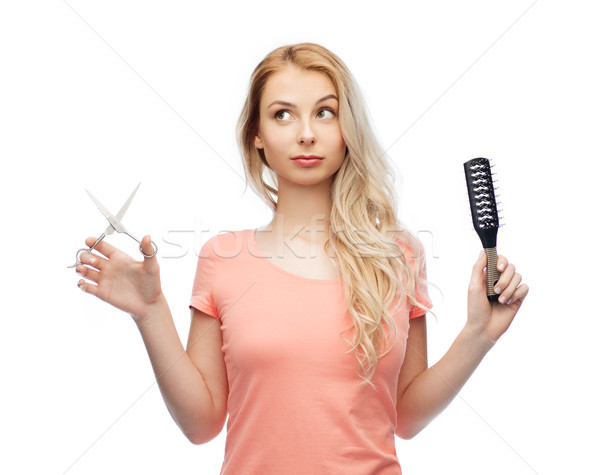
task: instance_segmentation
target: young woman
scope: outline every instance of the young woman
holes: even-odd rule
[[[99,254],[83,254],[77,271],[86,278],[79,281],[81,289],[131,314],[142,335],[168,411],[190,441],[201,445],[219,435],[229,414],[225,457],[221,473],[244,474],[401,474],[395,447],[395,435],[407,439],[414,436],[448,405],[489,350],[510,325],[529,289],[511,262],[498,256],[500,302],[490,303],[485,295],[485,253],[475,261],[468,290],[468,321],[442,360],[428,368],[425,313],[432,307],[425,284],[426,273],[422,245],[398,222],[391,170],[369,124],[360,92],[350,72],[338,57],[318,44],[304,43],[275,49],[255,68],[238,126],[238,137],[248,182],[273,210],[273,221],[261,228],[216,234],[203,245],[198,262],[191,303],[192,318],[187,349],[183,349],[161,288],[157,257],[137,262],[103,240],[97,248]],[[152,253],[149,235],[141,242],[145,252]]]

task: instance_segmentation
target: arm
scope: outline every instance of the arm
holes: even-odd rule
[[[147,350],[164,401],[172,417],[188,439],[195,444],[201,444],[210,441],[221,432],[226,418],[228,386],[225,365],[221,349],[222,337],[220,321],[196,309],[192,310],[192,319],[188,340],[187,351],[183,348],[172,319],[167,303],[163,297],[160,304],[152,308],[145,318],[136,322]]]
[[[465,327],[439,362],[428,369],[427,361],[426,323],[424,316],[412,320],[407,341],[407,355],[400,374],[398,390],[396,435],[404,439],[412,438],[449,405],[472,374],[487,352],[491,347],[475,335],[469,333],[469,329]]]
[[[77,271],[90,282],[80,281],[78,285],[85,291],[130,314],[133,318],[140,332],[149,356],[162,396],[172,417],[191,442],[198,444],[206,442],[218,435],[222,428],[226,417],[227,379],[221,348],[222,339],[219,321],[198,311],[193,310],[187,353],[183,347],[176,330],[169,307],[161,289],[157,257],[145,258],[143,262],[137,262],[103,240],[96,248],[101,255],[82,253],[81,258],[84,265],[77,266]],[[150,237],[146,236],[142,241],[143,251],[151,253]],[[86,243],[94,243],[91,238]]]
[[[412,320],[407,341],[407,349],[406,358],[400,373],[398,385],[397,416],[396,436],[406,439],[412,438],[448,406],[498,339],[508,328],[515,316],[528,292],[527,284],[519,285],[522,277],[515,272],[515,267],[502,256],[498,257],[498,269],[502,273],[497,285],[502,291],[500,298],[504,297],[504,303],[487,301],[484,272],[486,261],[484,253],[474,265],[468,293],[468,314],[467,323],[444,356],[432,368],[427,368],[427,347],[425,317],[418,317]]]

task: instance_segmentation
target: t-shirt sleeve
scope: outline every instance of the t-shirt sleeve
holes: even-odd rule
[[[216,272],[217,270],[217,259],[214,252],[213,245],[213,240],[209,239],[202,247],[198,258],[196,271],[192,291],[191,301],[189,307],[194,308],[220,320],[220,316],[218,310],[215,299],[215,289],[217,278]]]
[[[415,294],[415,300],[428,309],[432,309],[433,305],[428,293],[427,286],[425,281],[427,277],[425,253],[422,243],[418,241],[420,252],[419,250],[420,259],[418,263],[419,269],[418,276],[420,277],[416,283]],[[409,317],[410,319],[422,316],[428,311],[415,305],[412,305],[410,310]]]

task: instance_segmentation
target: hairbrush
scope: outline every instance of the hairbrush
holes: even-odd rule
[[[494,185],[489,160],[485,158],[475,158],[464,163],[464,167],[473,224],[475,230],[480,238],[487,257],[486,278],[487,296],[489,301],[498,301],[498,296],[493,289],[499,278],[500,274],[497,268],[497,253],[496,246],[499,221]]]

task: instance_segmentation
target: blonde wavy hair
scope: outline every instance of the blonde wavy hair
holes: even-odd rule
[[[322,72],[332,81],[339,100],[339,119],[342,136],[347,148],[343,164],[334,177],[331,190],[330,238],[325,243],[326,252],[333,251],[335,265],[344,283],[344,288],[352,325],[342,333],[355,328],[352,345],[358,364],[357,372],[366,383],[372,385],[371,379],[375,372],[378,359],[390,351],[398,335],[393,315],[406,298],[411,304],[426,309],[413,298],[418,283],[422,249],[416,237],[401,226],[397,219],[396,199],[393,185],[395,177],[384,152],[376,139],[369,122],[362,95],[356,82],[345,64],[334,54],[322,46],[312,43],[300,43],[280,47],[272,51],[260,62],[252,73],[247,97],[237,124],[237,142],[243,157],[246,180],[275,213],[277,206],[277,177],[267,163],[262,149],[255,148],[254,139],[258,132],[260,116],[259,106],[268,78],[291,64],[303,70]],[[409,252],[405,252],[399,241],[408,247]],[[265,180],[265,173],[272,184]]]

